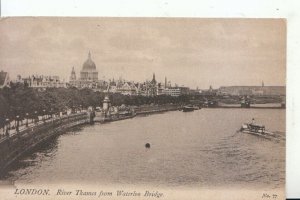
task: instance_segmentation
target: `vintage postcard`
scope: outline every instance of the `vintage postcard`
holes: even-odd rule
[[[286,123],[285,115],[286,83],[286,19],[163,18],[55,17],[13,17],[0,20],[0,199],[96,199],[122,200],[127,199],[190,199],[285,199]]]

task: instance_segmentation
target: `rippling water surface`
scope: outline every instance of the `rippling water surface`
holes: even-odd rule
[[[46,145],[23,157],[5,177],[9,180],[13,180],[17,183],[62,183],[70,182],[104,184],[147,185],[172,187],[177,186],[213,187],[236,186],[244,186],[248,188],[265,187],[272,189],[284,187],[285,181],[285,110],[269,109],[203,109],[187,113],[177,111],[138,117],[127,120],[81,127],[68,132],[50,141]],[[278,137],[273,139],[267,139],[252,135],[237,133],[242,123],[250,121],[254,117],[260,123],[265,125],[268,130],[275,132]],[[145,143],[151,143],[151,149],[145,149]]]

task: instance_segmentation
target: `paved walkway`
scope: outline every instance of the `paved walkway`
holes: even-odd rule
[[[44,121],[42,116],[37,117],[39,118],[39,121],[37,122],[32,122],[32,119],[28,120],[28,127],[26,127],[26,119],[21,121],[20,122],[19,128],[19,132],[21,132],[27,129],[29,129],[37,126],[48,122],[52,122],[54,120],[58,119],[62,119],[71,115],[72,114],[66,114],[68,115],[57,116],[51,117],[53,118],[49,117],[46,119]],[[0,130],[0,143],[6,139],[15,135],[18,134],[16,128],[11,129],[9,130],[9,134],[7,137],[5,134],[5,128],[2,128],[2,130]],[[11,127],[15,126],[16,122],[15,121],[11,121],[10,124],[11,124],[10,128]],[[84,112],[86,111],[81,111]],[[77,112],[80,113],[82,112]]]

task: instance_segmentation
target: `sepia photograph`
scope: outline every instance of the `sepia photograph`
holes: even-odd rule
[[[249,18],[194,18],[132,17],[9,17],[0,19],[0,193],[7,199],[196,199],[285,199],[286,173],[286,48],[287,34],[285,19]]]

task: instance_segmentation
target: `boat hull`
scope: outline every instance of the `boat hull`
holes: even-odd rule
[[[182,111],[185,112],[193,112],[194,110],[194,108],[192,107],[183,107]]]
[[[274,137],[274,133],[267,131],[254,131],[247,129],[243,129],[245,130],[240,130],[241,133],[244,133],[258,136],[266,138],[271,139]]]

